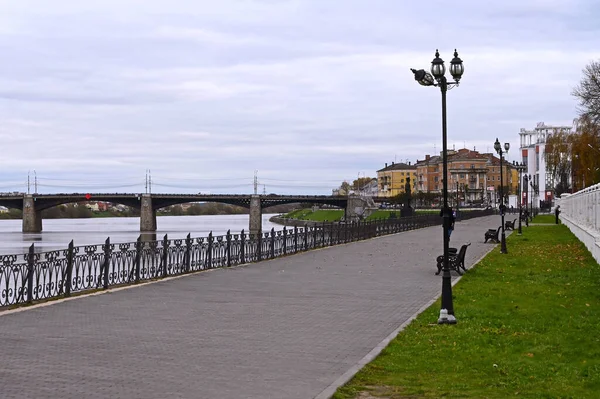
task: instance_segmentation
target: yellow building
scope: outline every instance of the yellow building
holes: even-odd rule
[[[377,177],[379,193],[379,197],[393,197],[405,192],[406,183],[410,177],[411,192],[416,192],[417,182],[417,166],[410,163],[396,163],[392,162],[391,165],[385,164],[385,167],[377,171]]]

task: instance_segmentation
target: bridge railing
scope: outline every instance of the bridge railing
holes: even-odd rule
[[[272,230],[261,234],[248,234],[243,230],[238,234],[228,232],[224,235],[193,238],[189,235],[184,239],[169,239],[166,234],[162,240],[144,240],[141,235],[136,242],[122,243],[111,243],[110,238],[100,245],[75,246],[72,240],[67,249],[43,252],[37,252],[33,243],[26,254],[0,256],[0,307],[5,307],[88,292],[161,278],[216,268],[229,267],[294,254],[313,249],[342,244],[434,225],[440,225],[442,220],[438,215],[421,215],[412,217],[345,223],[324,222],[317,226],[296,227],[289,229],[285,227],[279,231]],[[461,219],[489,215],[491,211],[481,210],[461,214]]]

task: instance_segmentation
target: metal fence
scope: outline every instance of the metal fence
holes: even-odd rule
[[[104,244],[75,247],[72,240],[67,249],[37,253],[33,243],[26,254],[0,256],[0,307],[4,307],[53,298],[68,297],[74,293],[97,290],[122,285],[133,284],[154,279],[222,267],[227,267],[289,255],[317,248],[321,248],[441,224],[442,220],[438,215],[422,215],[410,217],[349,223],[325,223],[311,227],[297,227],[253,235],[243,232],[232,235],[229,230],[226,235],[191,238],[189,234],[186,239],[168,239],[166,234],[162,240],[143,240],[141,235],[136,242],[122,243],[111,243],[109,237]],[[483,210],[461,213],[460,220],[489,215],[492,211]]]

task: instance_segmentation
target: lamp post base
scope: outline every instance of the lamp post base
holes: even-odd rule
[[[441,309],[440,311],[440,315],[438,319],[438,324],[455,324],[458,322],[457,321],[454,315],[449,315],[446,309]]]
[[[501,237],[501,253],[506,254],[507,254],[506,240],[504,231],[503,230]]]

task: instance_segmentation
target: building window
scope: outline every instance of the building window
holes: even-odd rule
[[[539,171],[539,152],[536,152],[535,168],[536,172]]]
[[[438,176],[435,176],[434,181],[437,182],[438,182]]]
[[[464,179],[465,178],[465,174],[459,174],[459,178]]]
[[[470,169],[472,169],[476,168],[475,167],[474,163],[473,165],[472,163],[470,167],[472,168]]]

